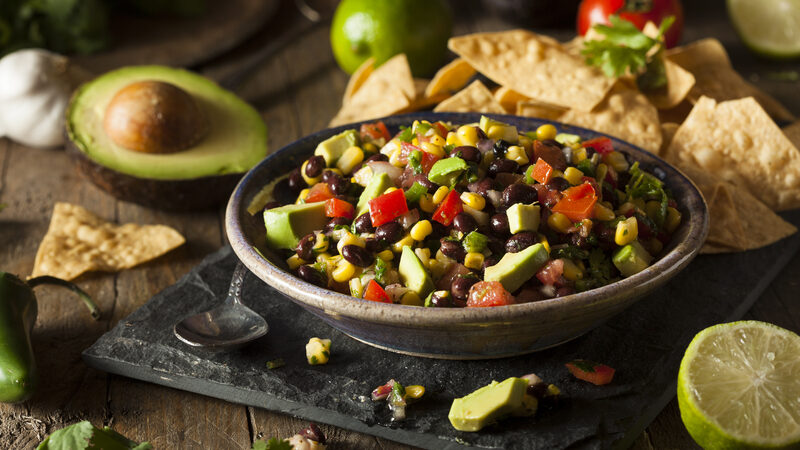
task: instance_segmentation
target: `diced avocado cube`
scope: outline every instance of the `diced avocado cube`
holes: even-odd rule
[[[537,231],[540,223],[540,206],[534,204],[526,205],[521,203],[517,203],[508,208],[506,212],[508,219],[509,229],[512,234],[522,231]]]
[[[412,249],[408,246],[404,246],[402,252],[398,270],[402,283],[408,288],[418,294],[420,298],[425,298],[428,294],[434,290],[434,285],[430,275]]]
[[[505,417],[515,415],[524,410],[523,399],[525,395],[528,383],[524,378],[510,377],[502,382],[492,381],[492,383],[473,392],[464,397],[455,399],[452,404],[448,417],[453,427],[458,430],[471,432],[478,431],[485,426]]]
[[[506,253],[497,264],[487,267],[484,272],[484,281],[499,281],[507,291],[512,292],[516,291],[542,267],[549,260],[549,254],[545,248],[541,243],[537,243],[522,250],[516,253]]]
[[[652,260],[652,256],[647,251],[638,240],[635,240],[615,251],[612,257],[612,261],[623,276],[628,277],[637,273],[647,268]]]
[[[555,138],[556,141],[561,144],[570,146],[579,144],[581,140],[580,136],[574,134],[564,133],[558,133]]]
[[[266,236],[268,245],[273,248],[295,249],[301,238],[315,230],[323,229],[328,220],[325,214],[325,202],[315,202],[317,203],[287,205],[263,211],[266,230]]]
[[[350,129],[331,137],[317,145],[314,154],[323,156],[328,167],[333,167],[338,160],[346,150],[352,146],[358,145],[359,141],[359,136],[356,130]]]
[[[518,144],[518,133],[516,127],[490,118],[486,116],[482,116],[479,123],[479,127],[490,139],[501,139],[509,143],[514,144]]]
[[[428,174],[428,179],[434,183],[445,186],[451,186],[453,183],[468,167],[467,163],[462,159],[457,157],[451,157],[436,161],[431,168]]]
[[[369,210],[368,202],[373,199],[383,194],[385,190],[394,185],[390,177],[385,173],[379,173],[381,174],[373,175],[359,198],[357,205],[356,217],[358,217],[365,213]]]

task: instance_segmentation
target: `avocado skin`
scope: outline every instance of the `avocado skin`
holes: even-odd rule
[[[118,199],[161,210],[182,211],[208,209],[218,206],[227,200],[243,174],[237,173],[202,177],[198,178],[168,180],[141,178],[115,171],[92,161],[68,139],[66,146],[67,154],[71,156],[78,172],[98,187]]]

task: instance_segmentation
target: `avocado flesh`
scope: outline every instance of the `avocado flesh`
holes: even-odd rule
[[[526,380],[521,378],[511,377],[501,382],[495,381],[463,397],[454,400],[449,413],[448,418],[455,429],[470,432],[478,431],[487,425],[507,416],[514,415],[524,410],[523,400],[528,384]]]
[[[356,217],[358,217],[369,211],[369,201],[383,194],[385,190],[394,185],[390,177],[385,173],[381,173],[372,177],[359,198],[357,205]]]
[[[322,230],[327,222],[325,214],[325,202],[317,202],[315,203],[286,205],[264,211],[264,221],[266,229],[266,237],[268,245],[273,248],[295,249],[300,239],[315,230]]]
[[[431,277],[414,252],[410,247],[404,246],[402,252],[398,270],[401,280],[405,286],[418,294],[420,298],[424,298],[435,288]]]
[[[431,168],[428,175],[428,179],[432,182],[440,185],[451,186],[460,174],[468,168],[467,164],[463,159],[456,157],[451,157],[436,161]]]
[[[637,239],[622,247],[615,252],[612,257],[612,261],[623,276],[628,277],[637,273],[647,268],[652,260],[652,256],[647,251],[639,242]]]
[[[535,204],[527,205],[520,203],[516,203],[507,209],[506,213],[508,220],[510,233],[514,234],[523,231],[537,231],[540,223],[540,206]]]
[[[549,260],[549,254],[542,244],[537,243],[522,250],[516,253],[506,253],[497,264],[487,267],[484,272],[484,281],[499,281],[507,291],[512,292],[516,291],[542,267]]]
[[[354,129],[350,129],[329,138],[317,145],[314,154],[324,157],[327,167],[333,167],[345,151],[352,146],[358,145],[359,141],[358,133]]]
[[[74,95],[67,110],[67,134],[77,149],[93,162],[114,171],[140,178],[163,180],[191,179],[211,176],[244,173],[267,155],[267,133],[266,126],[257,111],[232,93],[223,89],[210,80],[188,71],[160,66],[133,66],[111,71],[81,86]],[[167,82],[179,87],[191,95],[209,124],[209,132],[199,143],[185,150],[167,154],[152,154],[136,152],[116,145],[107,135],[103,126],[104,114],[109,103],[118,91],[133,82],[152,80]]]

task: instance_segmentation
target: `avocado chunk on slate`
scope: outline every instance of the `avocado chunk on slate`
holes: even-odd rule
[[[323,229],[328,219],[325,215],[325,202],[315,202],[317,203],[287,205],[263,211],[266,231],[267,244],[273,248],[295,249],[300,239],[315,230]]]
[[[652,256],[647,251],[639,242],[637,239],[630,243],[616,250],[612,257],[612,261],[623,276],[628,277],[637,273],[647,268],[652,260]]]
[[[267,129],[259,113],[231,92],[225,90],[209,79],[189,71],[162,66],[132,66],[115,70],[100,76],[78,88],[69,104],[66,115],[66,131],[73,147],[92,162],[121,174],[152,180],[183,180],[242,173],[248,170],[267,155]],[[129,150],[114,143],[104,129],[105,108],[119,91],[133,83],[146,80],[161,81],[178,87],[190,95],[210,126],[208,132],[200,141],[188,148],[172,153],[147,153]],[[198,187],[198,191],[208,196],[208,191]]]
[[[486,116],[481,116],[479,127],[486,135],[493,139],[501,139],[511,144],[517,144],[519,139],[516,127],[490,118]]]
[[[485,426],[505,417],[522,413],[525,408],[523,401],[528,384],[526,380],[521,378],[511,377],[502,382],[492,381],[492,383],[453,401],[448,417],[453,427],[458,430],[471,432],[478,431]]]
[[[522,250],[516,253],[506,253],[497,264],[487,267],[484,272],[484,281],[499,281],[507,291],[512,292],[516,291],[542,267],[549,260],[549,254],[542,244],[537,243]]]
[[[385,173],[379,173],[381,174],[373,175],[372,177],[359,198],[357,205],[356,217],[358,217],[365,213],[369,210],[368,202],[373,199],[383,194],[389,187],[393,187],[394,185],[390,177]]]
[[[359,137],[357,131],[353,129],[350,129],[329,138],[323,142],[319,143],[315,150],[314,155],[318,155],[323,156],[328,167],[333,167],[338,160],[347,149],[353,146],[358,145],[359,141]]]
[[[402,252],[398,270],[402,283],[411,290],[417,293],[421,298],[425,298],[428,294],[434,290],[434,285],[430,275],[424,267],[412,249],[408,246],[404,246]]]
[[[508,220],[510,233],[514,234],[523,231],[537,231],[540,223],[540,206],[535,204],[527,205],[520,203],[516,203],[507,209],[506,213]]]
[[[451,157],[436,161],[431,168],[428,175],[429,180],[434,183],[445,186],[451,186],[461,173],[468,168],[467,164],[463,159],[456,157]]]

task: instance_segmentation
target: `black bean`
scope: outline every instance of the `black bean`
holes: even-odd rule
[[[351,184],[350,180],[339,175],[333,172],[329,172],[333,174],[325,181],[328,183],[334,195],[342,195],[346,194]]]
[[[477,223],[473,217],[469,213],[461,212],[455,216],[452,224],[454,229],[462,233],[468,233],[477,229]]]
[[[586,148],[585,146],[586,156],[587,158],[591,158],[596,152],[593,146],[587,146]]]
[[[374,260],[374,256],[365,248],[355,245],[343,245],[341,253],[345,260],[358,267],[367,267],[371,265]]]
[[[540,380],[533,384],[529,384],[526,390],[526,393],[538,399],[541,399],[545,397],[548,391],[548,385]]]
[[[263,209],[266,210],[267,210],[279,207],[282,205],[280,202],[276,201],[272,201],[265,204]]]
[[[488,267],[492,266],[498,263],[499,260],[495,255],[485,256],[482,266],[484,270]]]
[[[536,189],[529,185],[521,183],[516,183],[511,185],[510,185],[503,191],[502,198],[504,206],[509,207],[517,203],[529,204],[538,200],[538,195]]]
[[[450,291],[453,298],[459,300],[466,300],[468,296],[470,287],[476,283],[477,283],[478,279],[473,277],[467,277],[457,276],[451,281]]]
[[[301,265],[303,266],[298,267],[297,272],[298,276],[305,281],[318,286],[325,287],[327,283],[322,274],[310,266],[306,265]]]
[[[305,175],[310,178],[314,178],[320,176],[323,170],[326,166],[325,157],[318,155],[310,157],[305,166]]]
[[[340,177],[337,173],[332,170],[323,170],[321,179],[322,181],[330,184],[331,180],[335,177]]]
[[[382,225],[376,228],[375,233],[375,238],[384,243],[390,244],[395,242],[399,240],[402,236],[403,232],[403,228],[401,224],[396,221],[392,221]]]
[[[505,253],[505,240],[493,235],[488,235],[487,246],[491,251],[493,255],[499,256]]]
[[[351,223],[350,219],[343,217],[334,217],[327,223],[324,229],[324,233],[330,233],[334,231],[337,226],[346,226]]]
[[[510,145],[508,142],[500,139],[494,143],[493,150],[494,155],[498,159],[504,158],[505,155]]]
[[[436,307],[453,307],[452,300],[450,296],[445,294],[446,295],[440,294],[437,290],[431,294],[431,298],[430,302],[431,306]]]
[[[476,182],[468,184],[468,190],[471,192],[477,193],[483,196],[486,196],[489,190],[494,190],[498,187],[496,181],[491,178],[485,178]]]
[[[620,205],[619,199],[614,190],[612,186],[608,182],[603,182],[601,190],[602,190],[602,199],[611,203],[615,211]]]
[[[483,130],[479,127],[474,127],[476,130],[479,140],[486,139],[488,139],[488,137]]]
[[[303,260],[308,261],[312,261],[314,258],[313,251],[313,247],[316,241],[316,237],[314,233],[310,233],[299,240],[296,250],[297,256]]]
[[[359,233],[375,233],[375,228],[372,224],[370,214],[366,213],[358,217],[355,221],[355,231]]]
[[[459,242],[448,240],[444,238],[440,240],[441,244],[440,249],[444,255],[457,261],[458,262],[463,262],[466,253],[463,247]]]
[[[296,191],[292,188],[290,186],[289,178],[284,178],[277,183],[273,191],[273,196],[279,203],[284,204],[292,204],[296,201],[299,190]],[[300,178],[302,182],[302,177],[300,177]]]
[[[561,287],[556,290],[555,297],[562,297],[564,296],[573,294],[575,291],[571,287],[563,286],[565,287]]]
[[[553,177],[548,181],[546,185],[548,188],[555,189],[559,191],[563,191],[570,187],[570,183],[564,178],[560,177]]]
[[[326,440],[326,436],[318,426],[314,423],[310,423],[308,427],[300,431],[299,434],[307,439],[317,442],[321,444],[325,444]]]
[[[515,234],[508,239],[505,246],[507,252],[511,253],[515,253],[523,250],[528,247],[538,242],[536,233],[528,231],[524,231]]]
[[[458,156],[465,161],[469,162],[480,163],[482,158],[482,156],[478,149],[472,146],[461,146],[454,148],[451,154],[455,156]]]
[[[582,249],[588,249],[591,247],[588,241],[588,238],[580,235],[580,233],[570,233],[569,238],[571,245],[575,246]]]
[[[432,219],[431,223],[433,231],[429,237],[429,239],[438,239],[445,236],[449,235],[449,229],[445,226],[437,221],[433,220]]]
[[[502,158],[492,161],[487,169],[487,174],[492,177],[494,177],[499,173],[514,173],[518,170],[519,166],[517,162],[512,160]]]
[[[510,233],[508,219],[506,213],[499,213],[492,216],[490,220],[490,226],[493,232],[503,235],[506,235]]]
[[[288,181],[288,186],[293,192],[297,193],[307,186],[307,184],[300,173],[300,169],[296,168],[289,174]]]
[[[385,245],[373,237],[365,238],[365,247],[368,251],[372,253],[376,253],[384,249]]]

